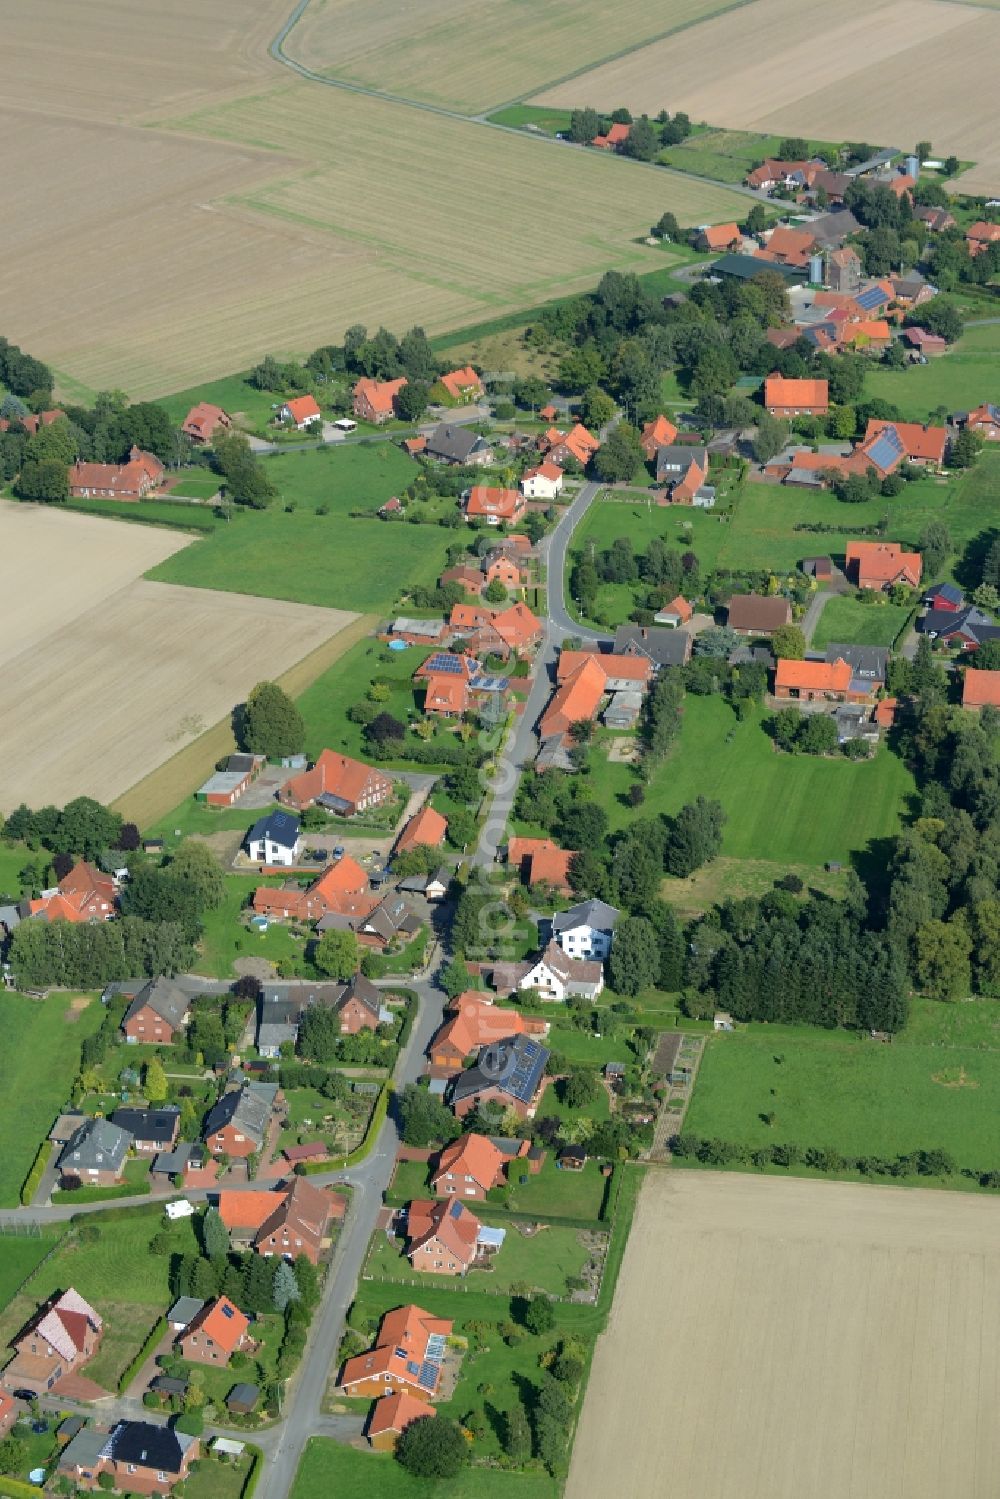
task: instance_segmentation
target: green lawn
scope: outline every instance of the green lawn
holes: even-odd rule
[[[338,1499],[368,1499],[376,1492],[380,1499],[423,1499],[431,1491],[439,1499],[556,1499],[560,1486],[543,1471],[527,1473],[506,1472],[492,1467],[469,1467],[454,1479],[429,1482],[412,1477],[390,1455],[357,1450],[326,1438],[312,1437],[307,1444],[292,1490],[292,1499],[327,1499],[335,1493]]]
[[[86,514],[94,514],[131,523],[148,524],[204,533],[214,532],[220,523],[212,509],[167,499],[141,502],[119,502],[108,499],[87,500],[68,502],[65,509]]]
[[[1000,1148],[996,1128],[1000,1099],[1000,1013],[996,1001],[986,1000],[951,1006],[915,999],[911,1027],[888,1046],[857,1036],[803,1028],[751,1026],[747,1032],[710,1037],[685,1126],[693,1132],[758,1145],[786,1141],[837,1149],[843,1153],[891,1156],[919,1149],[942,1148],[951,1152],[958,1164],[979,1170],[1000,1169]],[[774,1123],[768,1127],[759,1116],[774,1113]]]
[[[233,963],[237,957],[252,955],[264,957],[275,962],[286,958],[301,962],[305,959],[306,942],[296,937],[289,926],[272,922],[265,931],[242,925],[239,916],[247,899],[261,883],[279,883],[276,879],[264,880],[258,875],[228,875],[226,879],[226,892],[222,905],[204,914],[204,933],[200,943],[199,958],[196,965],[198,972],[216,978],[233,977]]]
[[[22,1293],[16,1296],[0,1317],[0,1346],[4,1346],[34,1311],[39,1302],[70,1285],[95,1306],[105,1319],[106,1329],[99,1353],[87,1368],[87,1375],[106,1388],[113,1389],[119,1376],[141,1346],[158,1317],[169,1305],[169,1271],[172,1255],[195,1252],[195,1232],[190,1219],[169,1226],[170,1252],[154,1255],[149,1252],[150,1241],[162,1226],[162,1208],[150,1207],[130,1211],[113,1220],[91,1219],[100,1236],[94,1243],[76,1243],[74,1234],[67,1237],[62,1248],[46,1262]]]
[[[571,119],[571,110],[521,104],[515,104],[502,109],[488,117],[492,123],[518,128],[533,127],[534,132],[539,132],[552,136],[568,131]]]
[[[600,1213],[606,1184],[595,1161],[588,1161],[581,1172],[559,1170],[555,1162],[555,1153],[549,1150],[540,1172],[532,1174],[515,1160],[510,1167],[510,1186],[499,1189],[494,1195],[498,1200],[503,1198],[511,1211],[522,1213],[536,1212],[543,1218],[578,1218],[596,1221]],[[391,1191],[392,1202],[401,1204],[416,1198],[431,1197],[428,1166],[421,1162],[405,1161],[397,1164]],[[519,1183],[521,1175],[528,1177],[524,1184]],[[481,1209],[473,1202],[472,1209],[478,1213]]]
[[[828,860],[843,861],[864,850],[870,841],[896,834],[904,801],[913,790],[913,780],[901,761],[884,746],[868,761],[778,754],[761,726],[762,709],[740,723],[721,698],[687,696],[681,733],[673,752],[651,778],[642,815],[672,814],[700,794],[720,800],[727,815],[722,853],[734,857],[820,865]],[[633,778],[629,767],[598,760],[592,776],[595,797],[608,809],[612,829],[624,826],[635,814],[625,800]],[[543,1111],[550,1112],[547,1092]]]
[[[147,576],[162,581],[240,592],[366,612],[385,611],[408,584],[432,584],[443,567],[450,534],[445,528],[390,523],[349,513],[354,510],[373,511],[415,475],[414,463],[392,444],[381,442],[368,446],[354,445],[284,454],[266,461],[267,472],[279,489],[281,500],[265,511],[238,512],[231,522],[219,523],[210,535],[157,566]],[[284,505],[294,502],[296,509],[290,514]]]
[[[911,612],[908,608],[889,604],[882,595],[877,602],[865,602],[853,594],[832,596],[824,607],[811,643],[812,649],[824,649],[830,642],[879,646],[890,646]]]
[[[238,373],[168,396],[158,398],[158,404],[164,407],[173,422],[180,424],[192,406],[200,402],[218,405],[234,417],[243,417],[242,425],[255,428],[272,419],[272,405],[280,402],[280,396],[272,392],[259,390],[249,384],[243,373]]]
[[[462,1284],[471,1290],[508,1291],[522,1283],[557,1297],[567,1295],[566,1278],[578,1275],[588,1256],[576,1229],[548,1224],[531,1238],[525,1237],[516,1224],[500,1216],[494,1218],[478,1204],[474,1206],[475,1213],[483,1222],[506,1228],[506,1239],[500,1250],[492,1257],[489,1269],[471,1269]],[[377,1231],[365,1267],[365,1274],[417,1285],[419,1289],[440,1284],[441,1276],[414,1271],[404,1254],[402,1242],[388,1239],[382,1231]]]
[[[193,467],[181,471],[177,476],[177,482],[170,492],[172,496],[209,500],[213,499],[218,492],[221,480],[219,476],[206,469],[199,467]]]
[[[896,404],[906,420],[925,420],[942,405],[949,412],[968,409],[995,398],[997,385],[997,358],[1000,353],[1000,325],[972,326],[945,355],[929,360],[926,365],[915,365],[896,370],[876,366],[866,375],[865,398],[880,398]]]
[[[37,856],[32,854],[25,844],[21,843],[0,842],[0,895],[19,898],[21,893],[20,871],[29,860],[34,860]]]
[[[18,1205],[20,1189],[40,1146],[62,1106],[68,1102],[71,1086],[79,1070],[81,1041],[97,1029],[103,1018],[102,1006],[92,999],[83,1010],[73,1008],[73,996],[54,993],[42,1002],[4,991],[0,996],[3,1042],[0,1052],[0,1096],[5,1101],[0,1122],[0,1206],[9,1207]]]
[[[391,697],[378,707],[404,722],[421,718],[412,675],[431,652],[427,647],[411,647],[405,651],[393,652],[377,640],[361,640],[315,681],[297,701],[305,722],[307,732],[306,751],[312,759],[325,747],[354,756],[366,757],[362,727],[346,717],[350,707],[365,698],[369,687],[376,680],[387,683]],[[438,730],[439,737],[449,742],[453,737]]]
[[[184,1483],[185,1499],[241,1499],[253,1459],[246,1451],[241,1457],[224,1463],[206,1455],[197,1470],[191,1473]],[[230,1376],[230,1385],[237,1381]]]
[[[24,1280],[28,1277],[45,1256],[59,1241],[61,1234],[58,1228],[35,1237],[20,1237],[5,1234],[0,1240],[0,1310],[7,1306]]]
[[[727,183],[741,183],[751,168],[765,158],[775,156],[781,137],[741,131],[720,129],[696,133],[680,144],[662,150],[657,159],[673,168]]]

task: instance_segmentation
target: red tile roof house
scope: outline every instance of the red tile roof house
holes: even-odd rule
[[[526,885],[547,884],[559,893],[568,895],[572,893],[568,878],[570,862],[577,851],[562,849],[548,838],[511,837],[507,845],[507,862],[510,868],[517,870],[521,879]]]
[[[600,441],[581,424],[577,423],[566,434],[554,427],[547,430],[542,441],[543,452],[549,460],[561,466],[573,459],[584,468],[600,448]]]
[[[462,369],[454,370],[440,376],[440,383],[454,401],[477,402],[483,398],[485,391],[481,378],[470,365]]]
[[[679,431],[665,415],[660,414],[655,419],[644,424],[640,439],[642,448],[647,461],[653,461],[659,448],[674,443]]]
[[[654,620],[656,624],[664,625],[670,628],[679,628],[690,620],[693,616],[693,609],[689,602],[679,595],[655,613]]]
[[[382,1318],[374,1348],[346,1361],[341,1372],[339,1387],[349,1397],[377,1398],[387,1394],[402,1391],[428,1402],[434,1399],[440,1383],[440,1366],[454,1323],[449,1319],[437,1318],[414,1304],[409,1304],[385,1313]]]
[[[791,417],[797,415],[825,415],[829,409],[828,381],[824,380],[796,379],[785,379],[775,371],[765,380],[764,405],[770,414],[777,417]]]
[[[112,919],[116,913],[117,885],[113,877],[105,874],[89,863],[81,860],[60,881],[54,894],[30,900],[29,907],[32,916],[42,915],[46,921],[66,920],[75,923],[106,921]]]
[[[256,1252],[266,1257],[277,1255],[289,1259],[304,1255],[315,1265],[331,1241],[327,1230],[332,1218],[343,1218],[346,1208],[346,1199],[313,1185],[304,1178],[296,1176],[290,1185],[273,1191],[222,1190],[218,1194],[218,1211],[234,1242],[242,1246],[251,1245]],[[319,1153],[326,1154],[322,1145]]]
[[[409,820],[396,841],[395,852],[400,853],[419,846],[437,847],[442,844],[446,835],[448,824],[447,819],[431,807],[426,805]]]
[[[779,659],[776,667],[774,687],[774,698],[804,702],[821,701],[846,701],[852,678],[851,666],[841,659],[833,662]]]
[[[469,491],[464,504],[465,520],[483,519],[490,526],[515,524],[526,511],[526,499],[518,490],[479,485],[475,485]]]
[[[408,1205],[406,1224],[408,1242],[407,1255],[414,1270],[424,1273],[457,1276],[464,1276],[474,1262],[477,1252],[477,1242],[481,1226],[480,1220],[460,1201],[413,1200]]]
[[[588,656],[570,677],[557,687],[539,723],[539,736],[544,740],[560,735],[565,737],[576,722],[594,720],[602,699],[607,691],[606,674],[595,656]]]
[[[163,481],[165,470],[157,457],[133,445],[126,464],[113,464],[79,461],[70,466],[68,473],[69,493],[74,498],[102,497],[128,501],[138,501],[157,488]]]
[[[765,636],[782,626],[792,623],[791,602],[780,596],[749,595],[735,595],[729,600],[727,624],[738,634],[748,636]]]
[[[1000,670],[983,670],[970,667],[964,672],[962,708],[978,711],[985,706],[1000,707]]]
[[[778,185],[791,186],[799,182],[805,186],[810,186],[816,175],[825,169],[825,164],[819,159],[804,161],[781,160],[768,158],[758,167],[749,172],[745,179],[746,186],[768,192]]]
[[[190,1004],[188,995],[171,979],[157,976],[143,985],[137,992],[123,1018],[121,1028],[128,1042],[134,1044],[143,1043],[161,1045],[170,1045],[182,1036],[189,1017]]]
[[[346,855],[326,869],[306,891],[295,885],[289,887],[261,886],[254,892],[254,909],[257,914],[311,922],[332,911],[342,915],[368,915],[380,898],[369,890],[368,875],[350,855]]]
[[[428,1045],[428,1054],[432,1067],[458,1071],[468,1058],[476,1056],[482,1048],[511,1035],[522,1034],[543,1038],[548,1034],[549,1024],[542,1020],[523,1016],[520,1012],[494,1005],[488,996],[477,991],[466,991],[453,1002],[443,1024]]]
[[[7,432],[13,424],[19,423],[29,435],[36,435],[40,428],[50,426],[61,417],[65,417],[66,413],[60,409],[50,409],[37,414],[25,414],[21,417],[5,418],[0,418],[0,432]]]
[[[695,245],[698,250],[713,252],[739,251],[743,241],[742,233],[735,222],[725,224],[707,226],[697,234]]]
[[[435,1416],[436,1412],[422,1400],[405,1392],[397,1392],[378,1399],[372,1407],[365,1430],[365,1434],[372,1449],[378,1451],[393,1451],[400,1436],[416,1420]]]
[[[846,570],[849,578],[860,588],[887,591],[898,582],[914,588],[919,587],[922,569],[922,559],[919,553],[904,552],[896,542],[873,542],[856,541],[848,543],[846,550]]]
[[[431,1177],[431,1184],[436,1194],[443,1197],[455,1196],[484,1202],[489,1191],[503,1184],[509,1158],[491,1139],[479,1134],[469,1132],[452,1142],[441,1151]]]
[[[815,235],[809,229],[795,229],[785,226],[778,226],[768,236],[765,246],[755,252],[755,257],[765,262],[803,268],[807,266],[816,241]]]
[[[858,449],[881,472],[890,472],[904,460],[922,467],[939,470],[943,467],[948,447],[948,435],[946,427],[915,423],[869,419],[865,436]],[[895,458],[888,452],[884,459],[876,445],[883,436],[887,437],[899,451]]]
[[[458,565],[444,571],[439,577],[439,586],[443,587],[452,582],[460,584],[467,594],[479,595],[486,585],[486,581],[481,571],[468,565]]]
[[[967,413],[963,425],[968,429],[975,432],[986,441],[996,442],[1000,440],[1000,407],[991,403],[984,403]]]
[[[321,421],[321,409],[312,394],[288,400],[279,409],[276,420],[281,424],[291,422],[297,430],[303,431],[314,423]]]
[[[176,1342],[182,1357],[191,1362],[227,1366],[233,1353],[247,1349],[253,1342],[249,1335],[249,1320],[225,1295],[205,1304],[188,1325]]]
[[[190,409],[181,427],[181,432],[198,445],[210,443],[218,430],[229,430],[232,424],[230,416],[221,407],[205,402],[199,402]]]
[[[564,475],[558,464],[547,459],[538,465],[525,471],[521,479],[521,489],[526,498],[552,500],[562,492]]]
[[[970,256],[974,258],[991,244],[1000,241],[1000,224],[978,221],[969,226],[966,232],[966,240]]]
[[[606,134],[599,134],[592,139],[590,143],[594,148],[614,151],[619,149],[629,137],[631,127],[628,123],[616,122],[611,125]]]
[[[288,781],[279,793],[279,801],[300,810],[317,803],[343,816],[350,817],[376,808],[391,800],[394,793],[393,781],[384,772],[325,748],[312,768]]]
[[[3,1371],[2,1379],[8,1389],[26,1388],[43,1395],[53,1390],[66,1375],[78,1371],[96,1353],[103,1335],[103,1322],[98,1313],[74,1289],[70,1288],[44,1304],[12,1342],[16,1355]]]
[[[363,377],[358,380],[353,388],[353,413],[356,418],[381,426],[395,415],[395,399],[399,391],[408,383],[405,377],[389,381],[379,381]]]
[[[485,586],[497,580],[507,589],[517,589],[521,587],[523,579],[521,570],[514,559],[507,552],[498,552],[483,559],[482,567]]]

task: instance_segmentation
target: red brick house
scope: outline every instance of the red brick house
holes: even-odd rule
[[[366,1433],[370,1446],[376,1451],[393,1451],[400,1435],[416,1420],[435,1416],[436,1412],[423,1400],[402,1391],[384,1396],[376,1401],[369,1416]]]
[[[488,1192],[503,1183],[509,1158],[491,1139],[476,1133],[468,1133],[453,1141],[441,1151],[431,1177],[432,1188],[438,1196],[456,1196],[481,1201],[485,1200]]]
[[[848,576],[858,587],[886,591],[898,583],[913,587],[919,587],[922,569],[922,559],[919,553],[905,552],[896,542],[877,542],[851,541],[846,546],[846,569]]]
[[[425,1273],[455,1276],[464,1275],[476,1259],[478,1237],[481,1226],[480,1220],[460,1201],[415,1200],[410,1202],[407,1213],[407,1257],[415,1270]]]
[[[257,1083],[245,1083],[241,1087],[224,1094],[211,1109],[205,1121],[204,1136],[206,1144],[213,1154],[243,1159],[260,1151],[265,1139],[268,1125],[279,1090],[275,1084]]]
[[[542,441],[542,445],[546,458],[563,468],[571,458],[585,468],[601,446],[599,439],[593,436],[585,426],[577,422],[569,431],[565,433],[554,427],[547,430]]]
[[[404,1392],[428,1402],[434,1399],[440,1383],[440,1366],[454,1323],[449,1319],[437,1318],[414,1304],[406,1304],[383,1314],[374,1348],[345,1361],[338,1386],[347,1396],[376,1399],[390,1393]]]
[[[2,1372],[3,1383],[10,1390],[26,1388],[43,1395],[52,1390],[63,1377],[81,1369],[96,1353],[103,1335],[103,1323],[99,1314],[74,1289],[70,1288],[43,1305],[23,1330],[13,1341],[15,1356]]]
[[[29,901],[29,909],[32,915],[42,915],[48,921],[65,920],[75,923],[105,921],[110,920],[116,913],[117,886],[113,877],[104,873],[88,862],[80,860],[60,881],[54,893]]]
[[[328,867],[311,886],[304,890],[296,885],[288,887],[261,886],[254,892],[254,911],[273,918],[315,922],[332,913],[353,920],[361,920],[369,916],[379,903],[380,897],[369,889],[368,875],[349,854]]]
[[[189,1018],[190,1003],[188,995],[170,978],[158,977],[148,981],[136,994],[122,1021],[122,1030],[129,1043],[172,1044],[181,1036]]]
[[[820,379],[786,379],[776,372],[768,376],[765,382],[764,406],[771,415],[781,418],[788,418],[798,415],[826,415],[829,409],[828,381]]]
[[[342,816],[351,816],[380,807],[393,796],[393,782],[385,772],[325,748],[310,770],[292,778],[279,793],[279,800],[298,810],[318,804]]]
[[[460,1070],[467,1058],[478,1055],[483,1047],[512,1035],[523,1034],[545,1038],[549,1030],[548,1021],[526,1017],[519,1012],[494,1005],[487,996],[477,991],[466,991],[453,1001],[443,1024],[429,1043],[428,1053],[432,1067]]]
[[[405,377],[389,381],[380,381],[361,376],[353,388],[353,413],[356,418],[378,425],[383,424],[392,418],[395,412],[395,400],[398,393],[408,382]]]
[[[187,1478],[200,1449],[199,1439],[169,1426],[143,1421],[121,1421],[110,1431],[90,1426],[83,1427],[70,1441],[59,1456],[58,1471],[79,1490],[91,1491],[100,1488],[99,1478],[109,1474],[114,1490],[144,1495],[166,1494]]]
[[[132,445],[127,463],[112,464],[78,461],[69,467],[68,474],[70,496],[77,498],[98,497],[130,501],[138,501],[157,488],[163,481],[165,470],[157,457]]]
[[[820,700],[847,701],[853,672],[848,663],[839,659],[833,662],[779,659],[776,666],[774,692],[776,698],[794,701],[807,702]]]
[[[969,411],[965,419],[964,426],[969,430],[975,432],[986,441],[995,442],[1000,441],[1000,407],[992,403],[984,403],[973,410]]]
[[[252,1344],[249,1334],[249,1319],[224,1295],[204,1305],[177,1340],[177,1345],[183,1357],[190,1362],[224,1366],[228,1364],[232,1354]]]
[[[232,424],[230,417],[222,407],[206,402],[199,402],[190,409],[181,427],[181,432],[198,445],[210,444],[217,431],[230,429]]]
[[[738,225],[734,222],[724,224],[708,226],[697,234],[696,248],[702,251],[715,252],[739,251],[742,245],[743,237]]]
[[[665,415],[660,414],[655,419],[644,424],[641,434],[641,445],[647,461],[653,461],[660,446],[668,446],[674,442],[678,434],[678,429]]]

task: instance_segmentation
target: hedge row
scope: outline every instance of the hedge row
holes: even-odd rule
[[[53,1142],[45,1139],[40,1146],[33,1163],[21,1189],[20,1196],[20,1201],[23,1206],[29,1206],[39,1185],[53,1150]]]
[[[124,1394],[129,1385],[136,1376],[144,1363],[167,1332],[167,1325],[165,1317],[160,1317],[151,1330],[134,1359],[125,1369],[119,1378],[117,1388],[119,1394]]]
[[[241,1493],[240,1499],[252,1499],[255,1490],[263,1467],[264,1457],[263,1450],[248,1442],[246,1449],[252,1456],[253,1460]]]
[[[863,1176],[894,1179],[916,1176],[933,1179],[961,1176],[988,1190],[1000,1190],[1000,1169],[984,1170],[961,1166],[943,1148],[917,1149],[909,1153],[888,1157],[869,1155],[846,1155],[828,1147],[804,1147],[792,1142],[779,1142],[754,1148],[745,1142],[682,1133],[670,1141],[671,1152],[678,1159],[693,1159],[706,1166],[739,1165],[762,1169],[772,1166],[790,1168],[799,1165],[830,1175],[856,1172]]]

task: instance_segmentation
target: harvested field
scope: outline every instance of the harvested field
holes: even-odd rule
[[[0,594],[0,659],[9,687],[1,739],[0,811],[19,804],[62,803],[81,793],[109,802],[225,716],[258,679],[280,675],[356,618],[349,612],[134,580],[140,568],[155,558],[154,543],[160,541],[160,557],[178,548],[177,536],[76,515],[41,515],[40,524],[25,532],[17,506],[0,508],[0,553],[6,574]],[[22,620],[43,617],[49,594],[58,600],[46,631],[26,641]],[[81,566],[80,555],[93,556],[93,567]]]
[[[581,70],[622,51],[732,8],[735,0],[624,0],[610,7],[601,0],[537,0],[529,7],[503,0],[486,8],[470,0],[425,0],[417,7],[404,0],[385,0],[375,8],[366,0],[313,0],[284,44],[286,54],[316,71],[384,92],[443,105],[474,115],[526,94],[558,75]]]
[[[572,1459],[566,1499],[592,1499],[613,1491],[625,1499],[663,1492],[689,1499],[867,1499],[874,1495],[932,1499],[945,1492],[967,1499],[992,1499],[1000,1482],[1000,1442],[994,1417],[1000,1369],[1000,1251],[996,1202],[941,1193],[687,1171],[652,1173],[644,1184],[608,1327],[599,1342]]]
[[[794,132],[825,140],[858,139],[907,147],[918,138],[931,138],[935,151],[978,163],[960,182],[969,191],[1000,190],[1000,150],[993,100],[994,60],[1000,50],[1000,16],[973,7],[928,0],[850,0],[834,9],[818,0],[757,0],[743,9],[691,28],[678,37],[658,42],[539,94],[536,103],[567,107],[587,103],[603,109],[622,104],[652,113],[662,107],[664,77],[672,81],[670,108],[685,109],[695,121],[764,132]],[[932,62],[934,90],[914,88],[914,80]],[[820,52],[824,61],[818,73],[815,64]]]

